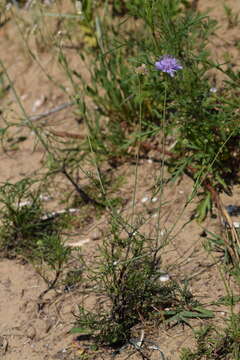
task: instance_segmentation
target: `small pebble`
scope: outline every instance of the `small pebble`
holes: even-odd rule
[[[32,108],[32,112],[35,112],[38,108],[42,106],[46,100],[46,98],[43,94],[41,97],[34,102]]]
[[[73,213],[80,211],[78,210],[80,209],[72,208],[68,208],[70,209],[66,210],[66,212]]]
[[[157,197],[153,197],[151,201],[153,202],[153,203],[158,201],[158,198]]]
[[[142,198],[141,202],[144,203],[148,201],[150,199],[146,196]]]
[[[19,204],[20,209],[22,207],[31,205],[31,201],[23,201],[19,203]]]
[[[240,222],[233,222],[233,226],[236,228],[240,228]]]
[[[51,197],[47,195],[40,194],[39,199],[43,201],[48,201],[52,200],[52,197]]]
[[[170,280],[170,276],[167,274],[163,274],[165,275],[161,275],[160,274],[159,279],[161,282],[166,282]]]
[[[77,241],[73,243],[68,243],[67,245],[71,247],[80,247],[84,245],[85,244],[90,242],[90,239],[83,239],[78,241]]]

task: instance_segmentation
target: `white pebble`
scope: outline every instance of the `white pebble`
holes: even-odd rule
[[[148,201],[150,199],[146,196],[142,198],[141,202],[144,203]]]
[[[162,282],[166,282],[170,280],[170,276],[167,274],[163,274],[165,275],[160,275],[159,280]]]
[[[52,197],[51,197],[47,195],[40,194],[39,199],[43,201],[48,201],[52,200]]]
[[[32,108],[32,112],[35,112],[38,108],[42,106],[46,100],[46,98],[43,94],[39,99],[35,100],[35,102],[33,104]]]
[[[240,228],[240,222],[233,222],[233,226],[236,228]]]
[[[23,201],[19,203],[19,206],[20,208],[25,206],[29,206],[33,203],[30,201]]]
[[[77,241],[73,243],[67,243],[66,245],[70,246],[71,247],[80,247],[84,245],[85,244],[90,242],[90,239],[84,239]]]

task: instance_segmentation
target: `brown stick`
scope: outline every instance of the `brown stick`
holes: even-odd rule
[[[29,119],[31,121],[36,121],[49,116],[54,113],[58,112],[64,109],[73,105],[75,104],[72,102],[67,102],[69,103],[64,103],[60,105],[45,112],[41,113],[37,115],[30,116]]]
[[[66,138],[66,137],[68,138],[79,139],[83,139],[87,137],[84,135],[72,133],[61,131],[50,130],[50,133],[54,135],[59,137]]]

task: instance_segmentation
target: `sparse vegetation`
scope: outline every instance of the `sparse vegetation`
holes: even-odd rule
[[[30,95],[21,94],[8,64],[0,54],[0,130],[2,150],[10,154],[20,153],[22,144],[28,143],[27,161],[30,147],[42,153],[38,168],[16,181],[5,179],[0,188],[0,259],[22,259],[31,264],[48,286],[38,296],[38,312],[42,312],[46,303],[53,303],[58,296],[72,295],[78,306],[74,311],[74,323],[72,332],[93,341],[97,349],[115,347],[120,353],[126,344],[134,345],[141,359],[151,359],[142,347],[144,339],[137,343],[132,340],[134,331],[139,328],[154,336],[156,329],[165,327],[166,333],[176,327],[191,328],[197,346],[183,348],[174,359],[189,360],[239,360],[239,315],[235,308],[240,303],[238,297],[240,249],[239,222],[233,222],[231,217],[238,216],[238,207],[226,207],[222,198],[233,194],[239,183],[240,147],[239,108],[239,89],[240,73],[230,55],[222,54],[225,62],[219,61],[212,49],[212,39],[216,39],[219,26],[211,14],[200,11],[198,1],[179,0],[69,1],[65,3],[57,0],[53,2],[42,1],[5,1],[0,6],[3,15],[0,19],[0,28],[13,22],[17,32],[19,49],[30,66],[36,66],[54,90],[34,101],[31,112],[23,101]],[[195,258],[195,243],[191,241],[191,249],[178,250],[178,237],[194,221],[198,224],[205,241],[196,245],[211,261],[205,269],[214,268],[222,282],[222,288],[226,292],[208,302],[193,286],[195,281],[205,270],[198,271],[198,262]],[[180,208],[171,208],[177,202],[164,195],[173,184],[182,184],[187,178],[191,180],[187,193],[179,200]],[[239,26],[238,12],[224,2],[222,5],[228,32]],[[50,206],[65,208],[52,212],[44,202],[42,193],[46,190],[55,197]],[[77,249],[93,239],[98,244],[86,254],[83,247],[80,257]],[[66,110],[60,129],[58,123],[47,119]],[[47,101],[57,106],[42,113],[38,111]],[[49,63],[57,65],[61,78],[50,72]],[[224,306],[229,320],[220,321],[218,315]],[[55,104],[55,91],[66,100],[62,105]],[[102,224],[101,231],[91,236],[92,228],[98,222]],[[211,222],[217,216],[219,221],[218,230],[214,232]],[[143,198],[138,185],[147,188],[148,195]],[[68,238],[78,235],[81,239],[73,243]],[[78,359],[88,359],[83,352]],[[42,61],[44,54],[48,54],[47,62]],[[145,164],[153,164],[150,172]],[[187,263],[184,273],[180,266]],[[238,39],[235,48],[239,52]],[[223,322],[218,329],[217,321]]]

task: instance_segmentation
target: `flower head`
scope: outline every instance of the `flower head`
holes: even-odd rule
[[[136,71],[137,75],[138,74],[144,75],[147,74],[148,70],[147,69],[146,64],[142,64],[141,66],[137,67],[135,71]]]
[[[213,87],[211,88],[210,89],[211,94],[212,93],[216,93],[217,92],[217,88]]]
[[[160,60],[155,63],[155,68],[160,71],[168,73],[171,77],[173,77],[175,76],[175,72],[182,69],[183,68],[177,59],[169,55],[165,55],[159,59]]]

